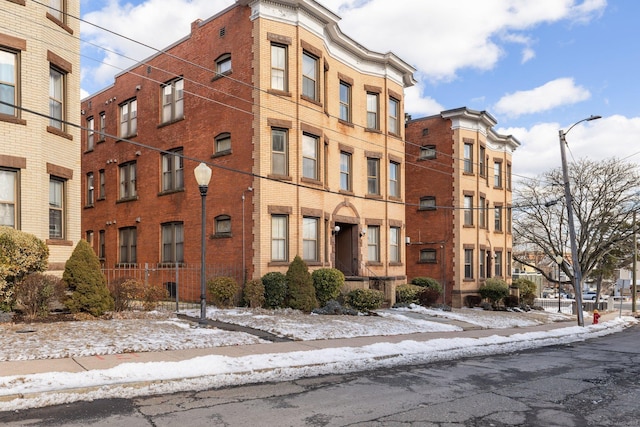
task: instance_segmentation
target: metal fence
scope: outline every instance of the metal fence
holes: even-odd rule
[[[166,291],[167,298],[160,305],[171,310],[174,304],[177,312],[179,308],[192,308],[199,307],[201,292],[201,265],[169,264],[146,264],[127,265],[102,269],[107,281],[107,286],[119,281],[129,279],[135,279],[143,283],[147,286],[156,286]],[[242,268],[234,266],[208,265],[205,268],[205,280],[223,276],[235,279],[237,283],[242,284],[243,280]]]
[[[572,299],[562,299],[558,300],[557,298],[536,298],[534,301],[534,305],[542,307],[546,311],[553,312],[557,312],[559,311],[566,314],[577,314],[576,305],[576,301]],[[613,310],[613,301],[608,300],[597,303],[594,301],[582,301],[583,311],[591,312],[595,309],[602,311],[609,311]]]

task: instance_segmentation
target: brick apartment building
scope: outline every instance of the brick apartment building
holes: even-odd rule
[[[45,4],[22,0],[1,0],[0,18],[0,123],[0,226],[7,226],[30,233],[46,242],[49,249],[49,273],[61,274],[65,263],[81,236],[80,199],[81,188],[80,149],[81,135],[77,127],[70,126],[66,122],[77,123],[80,116],[80,62],[79,21],[67,17],[79,15],[80,0],[57,0]]]
[[[207,162],[213,172],[206,199],[206,248],[208,265],[243,265],[247,279],[258,278],[270,271],[284,272],[297,254],[312,268],[335,267],[366,288],[371,277],[387,283],[405,279],[405,229],[403,89],[414,84],[413,68],[394,55],[371,52],[342,33],[338,26],[339,17],[313,0],[241,0],[209,19],[192,22],[190,34],[157,54],[116,76],[114,84],[82,101],[83,124],[90,130],[83,132],[82,174],[84,181],[82,229],[107,268],[122,265],[200,263],[201,198],[193,171],[200,162]]]
[[[512,196],[511,189],[512,153],[520,144],[514,137],[497,134],[493,128],[497,122],[490,114],[463,108],[442,111],[439,115],[411,120],[406,123],[406,174],[407,276],[409,280],[421,276],[433,277],[444,285],[446,303],[456,307],[462,306],[467,295],[475,294],[486,278],[497,277],[511,283],[511,253],[512,249],[511,216]]]

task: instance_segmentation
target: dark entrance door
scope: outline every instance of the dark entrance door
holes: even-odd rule
[[[335,267],[341,271],[346,276],[358,276],[358,265],[356,252],[357,246],[356,233],[357,235],[357,228],[355,225],[346,223],[336,223],[335,225],[341,229],[334,235],[335,247]]]

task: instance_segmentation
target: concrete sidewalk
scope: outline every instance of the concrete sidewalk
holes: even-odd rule
[[[409,340],[423,342],[439,339],[478,338],[497,336],[509,337],[515,334],[550,331],[556,329],[577,326],[575,321],[565,321],[531,326],[500,329],[484,329],[474,325],[454,320],[447,321],[462,327],[463,331],[447,332],[432,332],[385,336],[375,336],[325,340],[280,342],[169,351],[87,356],[58,359],[48,359],[0,362],[0,377],[18,376],[43,373],[58,372],[74,373],[109,369],[125,363],[174,362],[189,360],[197,357],[213,355],[225,356],[230,358],[264,354],[278,354],[347,347],[362,347],[378,343],[398,343]],[[619,312],[609,312],[602,315],[599,322],[604,322],[618,317]],[[25,398],[29,396],[8,394],[0,397],[0,401],[7,402],[17,398]],[[64,389],[58,391],[66,393],[78,392],[79,390]],[[590,325],[593,319],[587,318],[584,325]],[[151,379],[148,384],[154,383]]]

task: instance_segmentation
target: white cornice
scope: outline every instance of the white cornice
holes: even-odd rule
[[[347,36],[340,29],[338,25],[340,17],[314,0],[237,0],[237,4],[251,7],[251,19],[267,19],[302,27],[324,40],[326,50],[333,58],[357,69],[363,73],[391,79],[404,87],[413,86],[416,82],[413,76],[415,68],[405,62],[391,52],[381,53],[370,51]]]

